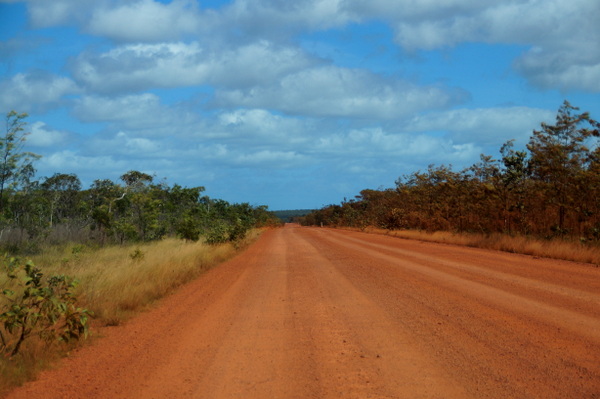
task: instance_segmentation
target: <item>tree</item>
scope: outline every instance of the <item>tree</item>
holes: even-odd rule
[[[32,165],[34,161],[41,157],[36,154],[23,151],[26,138],[30,133],[25,130],[27,123],[24,119],[29,116],[25,113],[20,114],[14,111],[10,111],[6,117],[6,130],[4,136],[0,138],[0,214],[4,209],[4,192],[7,187],[25,177],[31,176],[34,170]]]
[[[512,233],[513,224],[515,220],[523,221],[525,190],[529,175],[528,166],[527,155],[526,151],[516,151],[513,149],[514,145],[514,140],[509,140],[501,147],[500,152],[502,156],[503,169],[501,172],[501,186],[500,195],[503,206],[503,228],[506,233]]]
[[[41,188],[48,194],[50,207],[49,214],[50,219],[49,224],[51,228],[54,224],[55,216],[59,223],[62,218],[74,215],[78,205],[77,196],[81,188],[81,183],[78,177],[74,174],[65,174],[57,173],[47,179],[41,184]]]
[[[542,129],[534,132],[527,147],[531,153],[530,165],[532,174],[545,194],[547,204],[557,207],[557,222],[552,228],[559,234],[565,233],[565,222],[568,212],[573,209],[577,198],[578,187],[581,183],[582,172],[586,169],[591,157],[590,151],[587,146],[588,140],[597,131],[581,127],[586,124],[592,124],[588,113],[574,113],[580,109],[573,106],[566,100],[558,111],[555,125],[541,124]]]
[[[128,191],[142,191],[146,188],[148,184],[152,183],[153,177],[145,173],[133,170],[122,175],[120,178],[126,185]]]
[[[160,226],[159,221],[161,202],[160,197],[164,188],[162,185],[151,185],[153,178],[152,176],[142,172],[132,170],[119,177],[126,184],[125,193],[119,200],[124,199],[121,205],[128,205],[128,209],[122,213],[121,218],[114,224],[117,234],[130,239],[134,236],[134,230],[138,239],[145,240],[161,238],[165,234],[165,230]]]

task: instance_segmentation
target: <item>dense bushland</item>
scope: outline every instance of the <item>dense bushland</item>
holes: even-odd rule
[[[525,149],[515,150],[512,140],[500,147],[500,159],[482,154],[479,162],[461,171],[454,171],[451,166],[430,166],[425,170],[402,176],[397,180],[395,189],[379,190],[363,190],[355,199],[322,208],[305,217],[303,223],[309,225],[342,226],[362,228],[369,226],[390,230],[411,229],[431,232],[436,231],[467,232],[489,234],[496,233],[529,236],[547,239],[558,238],[593,243],[600,241],[600,123],[592,119],[588,113],[578,113],[579,109],[565,101],[558,111],[555,124],[542,123],[540,130],[534,130]]]
[[[152,176],[138,171],[130,171],[121,176],[122,185],[109,180],[96,180],[89,189],[82,190],[80,181],[75,174],[58,174],[36,181],[25,178],[6,189],[0,197],[1,208],[0,219],[0,245],[12,253],[34,253],[42,246],[72,242],[90,245],[124,244],[136,242],[145,242],[175,236],[194,241],[201,239],[213,244],[242,239],[250,228],[279,223],[277,219],[265,206],[253,207],[246,203],[232,205],[226,201],[202,196],[203,187],[186,188],[176,184],[171,186],[163,182],[155,183]]]

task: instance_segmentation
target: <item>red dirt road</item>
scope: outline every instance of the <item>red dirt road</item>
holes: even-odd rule
[[[202,276],[162,302],[160,306],[119,327],[107,328],[103,338],[71,355],[54,370],[45,372],[39,380],[10,393],[9,398],[452,398],[600,398],[600,269],[592,266],[482,250],[404,240],[369,234],[288,225],[284,228],[269,231],[241,255]]]

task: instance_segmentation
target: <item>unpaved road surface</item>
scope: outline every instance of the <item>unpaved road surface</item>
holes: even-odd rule
[[[161,302],[160,306],[119,327],[106,328],[105,337],[71,355],[56,368],[8,396],[13,398],[448,398],[600,398],[600,269],[588,265],[539,259],[525,256],[398,239],[383,236],[289,225],[284,228],[269,231],[240,256],[216,268]]]

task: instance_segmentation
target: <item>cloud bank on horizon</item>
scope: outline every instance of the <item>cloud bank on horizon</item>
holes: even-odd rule
[[[369,0],[171,0],[0,0],[0,113],[12,110],[30,113],[28,149],[44,156],[36,165],[40,176],[75,172],[87,186],[95,179],[114,179],[129,170],[138,170],[187,186],[206,186],[208,195],[234,202],[269,205],[270,209],[316,208],[350,198],[365,188],[391,187],[399,176],[436,164],[452,164],[458,169],[477,162],[481,153],[496,155],[502,143],[512,138],[522,147],[542,121],[551,122],[564,99],[600,118],[600,3],[596,0]]]

